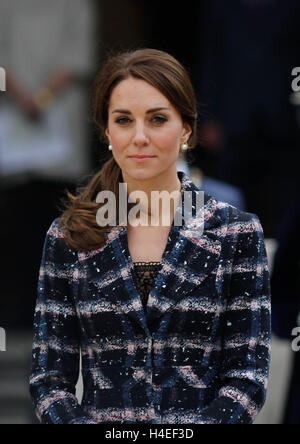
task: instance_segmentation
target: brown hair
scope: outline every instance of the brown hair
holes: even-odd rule
[[[102,137],[106,139],[105,132],[108,122],[108,110],[110,97],[115,86],[123,80],[132,77],[144,80],[160,91],[179,112],[184,123],[188,123],[192,130],[188,143],[191,148],[195,147],[197,134],[197,105],[194,91],[187,71],[174,57],[163,51],[148,48],[124,52],[110,56],[107,59],[95,80],[95,93],[93,105],[94,112],[93,117]],[[116,197],[116,205],[117,225],[119,209],[118,203],[119,191],[119,183],[123,182],[122,171],[112,156],[91,179],[86,186],[78,186],[76,196],[67,191],[68,201],[62,201],[65,208],[60,218],[60,226],[64,228],[66,243],[72,248],[85,252],[101,247],[104,243],[104,233],[111,230],[110,226],[102,227],[97,224],[96,213],[102,204],[95,202],[97,194],[102,190],[112,191]],[[128,211],[135,204],[128,202]]]

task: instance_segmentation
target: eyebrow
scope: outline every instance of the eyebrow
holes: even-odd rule
[[[163,110],[170,110],[170,108],[168,107],[156,107],[158,108],[153,108],[146,111],[146,115],[147,114]],[[112,112],[113,113],[128,114],[132,114],[131,113],[129,110],[121,109],[117,109]]]

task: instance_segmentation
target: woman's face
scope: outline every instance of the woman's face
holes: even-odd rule
[[[180,144],[187,141],[191,133],[191,129],[189,125],[183,123],[181,116],[177,110],[159,90],[143,80],[130,77],[122,81],[113,89],[110,99],[108,113],[108,122],[106,134],[112,147],[114,159],[120,167],[125,181],[128,176],[133,179],[139,180],[155,178],[159,175],[166,178],[171,171],[176,172],[176,162],[179,154]],[[133,155],[145,155],[154,156],[141,162],[129,157]]]

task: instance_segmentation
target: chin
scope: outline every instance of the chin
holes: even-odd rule
[[[154,171],[150,171],[146,169],[136,169],[138,170],[131,171],[130,175],[132,176],[130,177],[142,178],[146,178],[144,179],[150,178],[156,175]]]
[[[157,176],[157,171],[153,171],[153,169],[141,168],[136,168],[126,172],[126,175],[131,178],[135,180],[148,180]]]

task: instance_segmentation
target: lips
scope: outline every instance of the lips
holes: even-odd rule
[[[137,163],[144,163],[155,158],[157,156],[148,156],[142,155],[144,156],[130,156],[129,159],[130,159]]]
[[[147,158],[152,158],[156,156],[144,155],[133,155],[128,157],[133,158],[140,158],[138,159]]]

